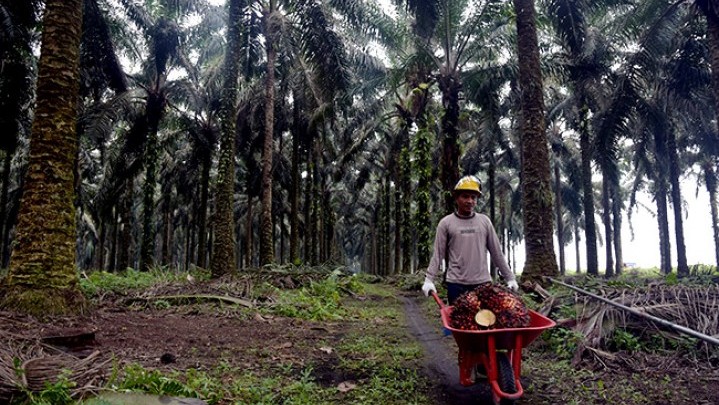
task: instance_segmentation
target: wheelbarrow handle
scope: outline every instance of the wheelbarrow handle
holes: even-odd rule
[[[440,308],[441,309],[443,309],[445,306],[444,302],[443,302],[435,291],[432,291],[431,294],[437,304]]]

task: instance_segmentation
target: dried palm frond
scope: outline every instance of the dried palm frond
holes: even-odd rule
[[[70,391],[71,396],[77,398],[97,391],[109,372],[111,358],[103,358],[98,350],[84,358],[79,358],[46,345],[28,340],[18,340],[12,339],[0,348],[0,403],[9,403],[11,399],[18,397],[23,392],[39,392],[47,388],[47,384],[55,384],[63,378],[73,382],[73,386]]]
[[[21,381],[24,387],[31,392],[38,392],[64,378],[75,383],[71,393],[73,397],[83,396],[92,392],[96,392],[107,374],[110,358],[102,359],[99,350],[82,359],[63,353],[35,357],[22,363]]]
[[[633,290],[603,288],[597,295],[647,314],[693,330],[708,336],[719,336],[719,285],[705,286],[679,286],[653,285],[645,288],[637,288]],[[607,339],[613,333],[615,328],[622,328],[641,333],[660,333],[664,336],[678,336],[678,332],[647,319],[635,316],[619,308],[577,294],[574,299],[580,309],[577,315],[577,324],[575,328],[586,337],[585,345],[598,349],[604,347]],[[702,348],[708,353],[710,349],[705,343]]]

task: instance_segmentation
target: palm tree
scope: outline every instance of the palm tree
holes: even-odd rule
[[[677,33],[679,40],[674,51],[668,52],[674,57],[667,59],[666,67],[662,70],[667,70],[666,90],[661,86],[660,94],[667,93],[673,107],[667,114],[675,117],[672,122],[674,130],[669,131],[667,139],[667,148],[669,164],[669,177],[674,215],[675,240],[677,245],[677,273],[681,278],[689,275],[684,235],[683,212],[683,202],[680,186],[680,177],[685,168],[697,161],[695,152],[688,152],[697,146],[701,147],[699,154],[705,154],[709,156],[716,156],[715,146],[703,145],[707,139],[706,132],[711,133],[706,123],[712,122],[717,111],[711,106],[711,76],[707,69],[706,59],[710,42],[700,40],[703,29],[700,23],[685,24]]]
[[[600,165],[604,180],[615,182],[617,178],[615,167],[617,157],[613,154],[616,137],[601,137],[593,130],[591,118],[601,112],[602,89],[607,87],[599,83],[611,76],[612,38],[607,38],[617,32],[610,26],[622,15],[615,13],[613,18],[607,18],[613,6],[621,5],[622,0],[592,1],[576,1],[554,0],[548,4],[548,12],[563,49],[559,59],[563,75],[568,78],[572,92],[567,106],[563,107],[565,116],[570,119],[580,136],[581,166],[585,238],[588,274],[598,275],[597,233],[595,218],[595,208],[592,184],[592,163],[596,160]],[[607,252],[611,252],[612,243],[607,243]],[[608,190],[614,186],[608,184],[603,186]],[[609,230],[609,223],[605,221],[605,229]]]
[[[551,276],[557,274],[557,267],[553,245],[552,204],[548,144],[545,131],[543,94],[536,26],[536,13],[533,0],[514,0],[514,7],[516,15],[518,60],[519,64],[519,78],[521,90],[522,124],[521,150],[522,162],[521,182],[522,186],[522,201],[526,251],[526,260],[521,279],[543,281],[541,276]]]
[[[698,34],[691,29],[691,14],[686,13],[680,2],[669,4],[650,2],[638,5],[633,15],[625,26],[625,31],[640,33],[639,40],[635,40],[638,50],[625,58],[616,81],[614,93],[597,126],[598,137],[605,140],[615,138],[635,128],[635,152],[634,159],[639,175],[648,175],[652,180],[652,190],[657,206],[657,216],[660,240],[661,270],[666,273],[671,272],[671,250],[669,236],[667,196],[671,189],[675,212],[675,226],[679,263],[683,274],[688,272],[686,261],[681,213],[681,196],[679,188],[679,170],[676,149],[674,120],[667,116],[682,105],[669,82],[656,73],[661,72],[669,76],[673,75],[667,68],[667,63],[677,59],[673,56],[684,52],[676,46],[686,42],[682,37],[690,40]],[[635,181],[635,191],[642,182],[638,177]],[[668,110],[666,106],[675,104],[675,108]],[[680,76],[687,75],[681,71]]]
[[[274,132],[275,88],[275,64],[277,56],[276,45],[279,41],[280,23],[277,13],[275,0],[269,0],[268,8],[264,12],[263,19],[265,31],[267,63],[265,82],[265,114],[264,139],[262,153],[262,192],[261,201],[262,205],[261,214],[260,263],[264,265],[274,262],[274,242],[273,238],[274,230],[272,214],[272,190],[273,186],[272,175]]]
[[[428,65],[424,67],[433,77],[432,83],[436,82],[442,95],[443,113],[441,117],[441,148],[440,179],[444,192],[445,212],[454,211],[454,203],[450,191],[459,178],[459,165],[460,155],[459,140],[460,96],[463,89],[463,72],[467,69],[467,65],[480,61],[493,60],[496,49],[496,33],[501,32],[508,23],[506,5],[499,1],[475,2],[471,8],[468,0],[442,0],[427,2],[407,0],[406,3],[415,16],[418,51]]]
[[[235,148],[238,92],[240,61],[239,55],[242,49],[241,36],[243,5],[243,0],[230,0],[228,15],[227,46],[224,62],[223,82],[220,113],[221,133],[220,155],[218,167],[215,220],[215,235],[213,253],[211,262],[212,274],[216,276],[229,273],[236,268],[234,217],[235,157]]]
[[[716,1],[708,0],[694,0],[694,3],[704,15],[707,21],[707,30],[709,57],[711,68],[711,82],[714,95],[714,102],[716,114],[719,114],[719,5]]]
[[[321,87],[314,89],[319,112],[312,125],[321,130],[321,123],[330,118],[334,109],[335,97],[348,87],[349,81],[345,49],[340,37],[333,28],[330,11],[326,6],[313,2],[289,0],[282,3],[282,7],[274,0],[270,0],[263,9],[263,34],[265,38],[265,50],[267,58],[265,76],[265,92],[264,131],[261,168],[262,176],[260,263],[264,265],[275,261],[274,252],[272,207],[274,136],[276,132],[274,116],[275,112],[276,78],[278,71],[276,63],[279,57],[291,62],[293,66],[313,76],[316,83],[322,83]],[[286,78],[280,77],[280,82]]]
[[[146,270],[154,264],[156,231],[154,221],[157,166],[161,152],[159,145],[158,132],[169,101],[170,84],[168,78],[170,68],[177,65],[183,66],[191,75],[193,70],[182,50],[183,32],[182,23],[184,18],[192,12],[205,12],[206,3],[202,0],[195,0],[184,2],[161,2],[161,7],[156,7],[150,2],[142,6],[128,0],[122,0],[127,15],[144,35],[150,51],[147,62],[144,67],[142,81],[138,82],[145,92],[144,114],[139,117],[145,130],[143,161],[145,169],[145,177],[143,185],[143,226],[140,265],[141,270]]]
[[[32,132],[33,136],[26,183],[18,221],[16,244],[6,282],[7,289],[3,304],[7,307],[37,315],[78,312],[84,308],[85,300],[80,290],[75,265],[75,220],[73,176],[74,164],[77,152],[76,123],[80,79],[79,56],[81,30],[82,0],[50,0],[45,3],[44,25],[37,89],[37,106]]]
[[[513,92],[507,97],[502,96],[503,87],[516,80],[517,70],[516,59],[512,56],[504,62],[493,57],[491,51],[486,56],[476,59],[483,62],[467,70],[463,77],[466,99],[473,104],[467,107],[470,119],[463,127],[468,141],[464,142],[466,150],[460,164],[467,173],[486,173],[487,180],[484,187],[490,220],[497,226],[500,234],[504,231],[503,226],[497,215],[497,206],[500,200],[499,196],[500,178],[510,171],[519,171],[519,158],[513,147],[512,133],[500,125],[501,120],[508,117],[512,108],[518,101]],[[510,43],[514,37],[514,30],[506,29],[504,33],[499,32],[494,35],[500,42]],[[504,183],[505,189],[501,192],[506,196],[511,195],[509,184]],[[496,266],[492,265],[489,270],[496,277]],[[475,112],[472,105],[479,107]]]

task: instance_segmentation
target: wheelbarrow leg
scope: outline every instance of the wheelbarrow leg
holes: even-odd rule
[[[473,376],[473,371],[478,362],[476,353],[466,350],[460,349],[458,353],[458,361],[460,376],[460,384],[464,386],[472,386],[475,382]]]

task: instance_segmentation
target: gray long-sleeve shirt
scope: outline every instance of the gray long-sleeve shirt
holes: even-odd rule
[[[484,214],[475,213],[470,217],[460,217],[455,213],[446,216],[439,222],[435,236],[433,256],[427,269],[427,277],[432,281],[440,272],[440,266],[443,259],[447,259],[447,282],[462,284],[478,284],[492,281],[488,267],[487,252],[489,252],[493,261],[506,282],[516,279],[501,251],[500,243],[490,219]]]

